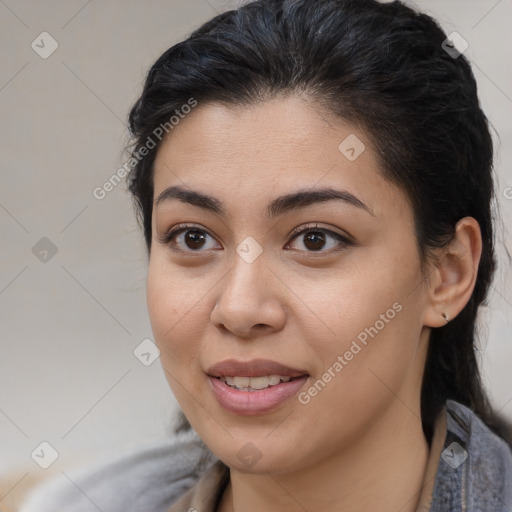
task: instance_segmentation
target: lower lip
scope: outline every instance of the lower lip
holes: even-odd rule
[[[281,383],[258,391],[244,391],[235,389],[229,386],[217,378],[209,376],[209,380],[213,389],[213,392],[219,403],[223,408],[235,414],[247,416],[261,414],[272,410],[297,393],[307,380],[309,376],[304,376],[285,383]]]

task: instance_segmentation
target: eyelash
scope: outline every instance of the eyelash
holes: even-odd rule
[[[290,241],[287,245],[302,234],[309,232],[319,232],[333,237],[340,243],[342,247],[337,249],[326,251],[302,251],[312,254],[329,254],[343,249],[354,244],[347,238],[331,230],[324,228],[318,228],[316,223],[315,225],[303,226],[294,229],[290,235]],[[182,253],[200,253],[205,251],[182,250],[171,247],[171,243],[175,237],[184,232],[189,231],[198,231],[206,234],[214,239],[214,237],[205,230],[196,226],[188,224],[178,224],[171,229],[165,234],[159,238],[159,242],[170,246],[171,250]]]

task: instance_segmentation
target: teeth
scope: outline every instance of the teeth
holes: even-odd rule
[[[281,382],[287,382],[291,380],[290,376],[269,375],[271,376],[252,377],[228,376],[220,377],[220,380],[233,387],[247,391],[250,390],[260,390],[280,383]]]
[[[230,382],[227,381],[228,385],[233,385],[240,388],[241,387],[248,387],[250,382],[250,378],[248,377],[229,377]]]
[[[276,375],[271,376],[267,377],[266,376],[250,378],[249,383],[245,386],[260,390],[279,383],[280,381],[280,377]],[[235,380],[236,383],[236,377]]]

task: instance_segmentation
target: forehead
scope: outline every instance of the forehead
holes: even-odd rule
[[[196,108],[176,125],[163,142],[158,156],[165,156],[166,149],[171,148],[174,158],[192,163],[200,159],[216,160],[221,158],[229,161],[246,160],[245,168],[250,166],[249,156],[257,157],[259,161],[274,161],[278,158],[284,161],[295,161],[303,154],[309,154],[311,158],[315,158],[319,150],[318,141],[328,136],[330,127],[313,105],[300,98],[292,96],[284,98],[278,98],[248,106],[229,106],[218,103],[199,103]]]
[[[278,98],[246,107],[227,106],[219,103],[200,103],[172,129],[159,148],[154,167],[154,199],[168,186],[179,185],[206,192],[217,197],[227,204],[243,203],[247,207],[274,195],[288,193],[294,190],[322,186],[342,187],[360,198],[378,214],[384,214],[388,209],[401,214],[409,201],[402,191],[382,177],[375,153],[367,135],[361,128],[330,116],[316,104],[298,97]]]

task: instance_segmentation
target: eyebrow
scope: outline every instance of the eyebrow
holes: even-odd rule
[[[275,198],[268,204],[266,213],[268,218],[273,218],[282,215],[287,212],[319,203],[334,200],[340,200],[346,203],[364,210],[371,215],[376,216],[370,207],[357,197],[346,190],[327,187],[314,189],[303,189]],[[206,210],[224,217],[228,217],[227,212],[221,201],[214,197],[207,194],[192,190],[179,186],[171,186],[160,193],[155,202],[156,207],[166,201],[177,200]]]

